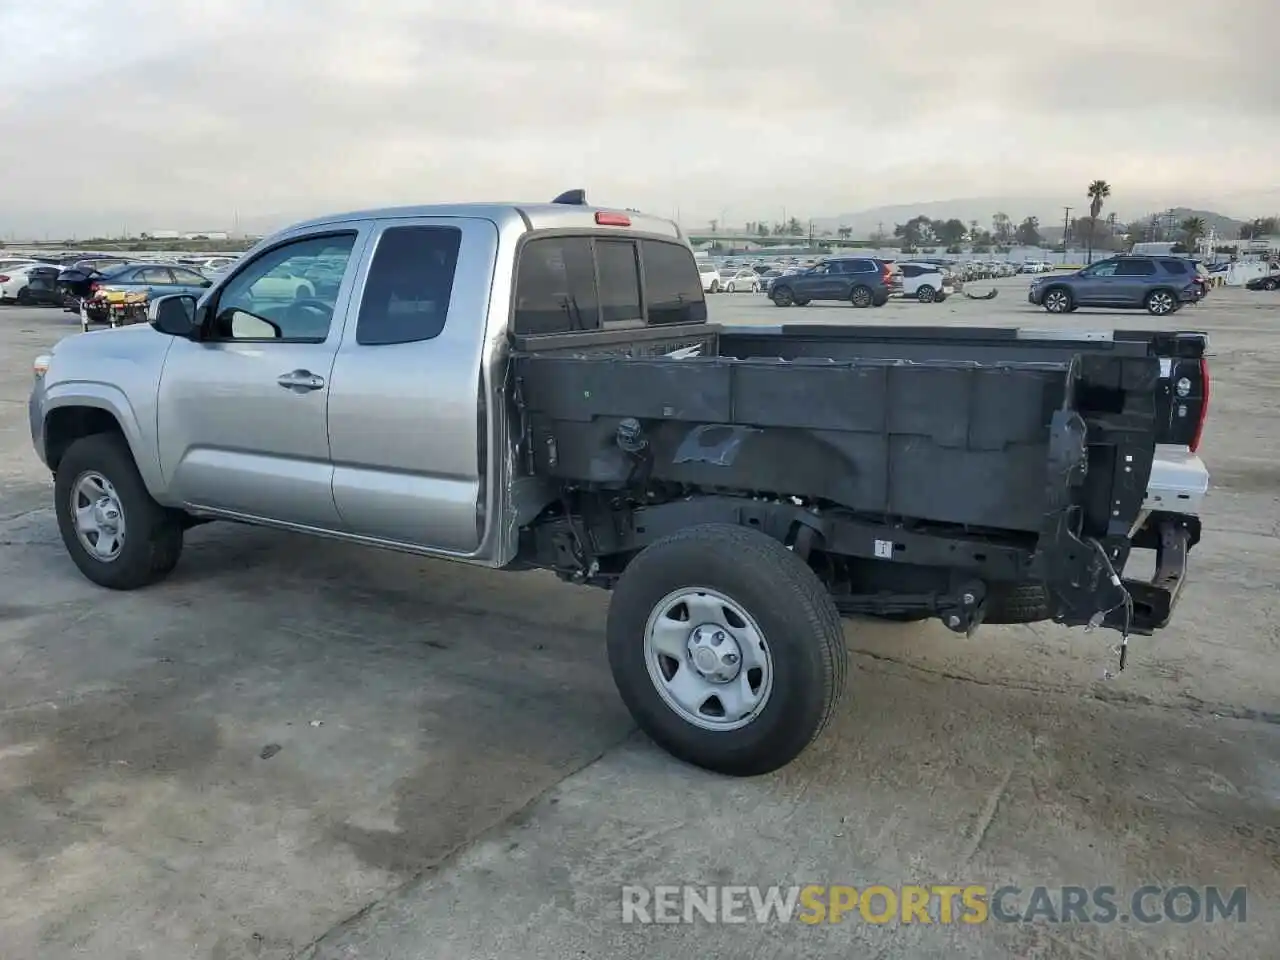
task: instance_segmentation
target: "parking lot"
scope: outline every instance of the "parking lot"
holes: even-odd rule
[[[307,958],[756,956],[1126,958],[1273,956],[1280,927],[1280,599],[1280,296],[1226,288],[1159,324],[1210,332],[1214,391],[1202,453],[1215,482],[1175,623],[1154,638],[1133,638],[1127,671],[1105,682],[1117,636],[1041,625],[984,628],[967,641],[937,625],[847,622],[851,690],[826,737],[787,769],[759,780],[730,780],[680,765],[636,734],[610,680],[602,642],[607,595],[538,573],[504,574],[226,524],[195,528],[175,576],[151,590],[119,595],[91,586],[66,557],[50,509],[51,483],[29,447],[26,404],[32,358],[79,325],[59,308],[0,308],[0,958]],[[1117,887],[1248,887],[1245,922],[876,924],[851,913],[841,924],[622,924],[622,885],[804,884]],[[1053,318],[1025,303],[1025,279],[971,284],[1001,290],[996,301],[892,302],[877,310],[818,304],[781,311],[751,293],[710,297],[713,321],[910,323],[1149,328],[1148,315],[1087,311]]]

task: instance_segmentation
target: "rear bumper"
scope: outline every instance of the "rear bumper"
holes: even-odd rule
[[[1210,476],[1202,460],[1184,447],[1158,445],[1149,480],[1143,510],[1164,511],[1182,514],[1199,515],[1210,484]]]

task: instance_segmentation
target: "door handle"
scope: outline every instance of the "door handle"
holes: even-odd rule
[[[277,382],[281,387],[298,392],[307,392],[322,389],[325,385],[325,379],[306,370],[296,370],[289,373],[283,374],[277,378]]]

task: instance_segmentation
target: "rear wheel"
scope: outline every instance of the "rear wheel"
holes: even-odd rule
[[[847,657],[840,618],[826,588],[802,559],[777,541],[753,530],[718,523],[688,528],[649,546],[627,566],[614,591],[608,617],[608,653],[615,684],[638,725],[658,744],[680,759],[719,773],[746,777],[777,770],[799,755],[828,723],[845,681]]]
[[[1154,316],[1165,316],[1175,311],[1177,307],[1177,302],[1173,294],[1166,290],[1154,290],[1146,297],[1145,306],[1148,312]]]
[[[770,295],[776,306],[781,307],[787,307],[793,305],[792,293],[789,287],[783,286],[774,288]]]
[[[936,289],[926,283],[917,289],[917,299],[922,303],[928,303],[933,302],[937,294]]]
[[[870,288],[860,284],[852,289],[850,297],[852,305],[856,308],[866,308],[872,306],[874,299],[874,295]]]
[[[33,304],[34,300],[28,287],[24,287],[17,292],[16,301],[19,305],[28,306]]]
[[[1280,282],[1275,279],[1269,278],[1263,282],[1262,286],[1264,290],[1273,291],[1280,287]]]

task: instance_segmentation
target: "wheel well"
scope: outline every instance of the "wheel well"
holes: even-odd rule
[[[123,436],[124,432],[118,420],[108,411],[96,407],[73,406],[57,408],[46,417],[44,438],[47,464],[55,471],[62,457],[73,442],[87,436],[102,433],[117,433]]]

